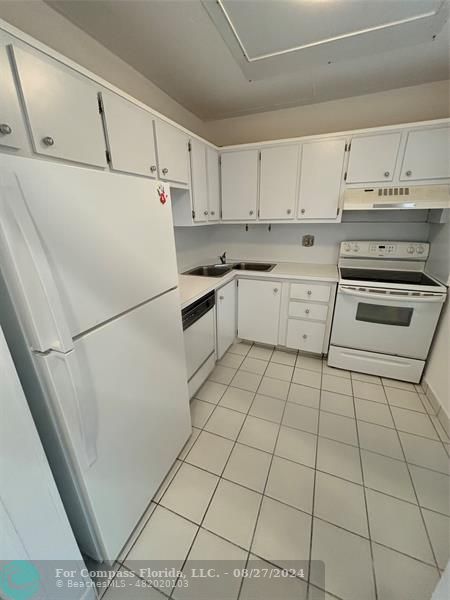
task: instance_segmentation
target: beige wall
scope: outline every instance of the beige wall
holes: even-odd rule
[[[0,0],[0,18],[4,20],[81,65],[161,113],[201,136],[205,137],[206,129],[203,121],[179,104],[154,84],[83,31],[40,0]]]
[[[293,137],[410,122],[446,117],[450,116],[450,81],[441,81],[431,83],[315,104],[207,122],[208,139],[219,145],[225,145]]]

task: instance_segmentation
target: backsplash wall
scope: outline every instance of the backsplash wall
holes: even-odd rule
[[[359,223],[323,224],[294,224],[272,225],[270,232],[267,225],[249,225],[247,232],[244,225],[220,225],[201,227],[175,228],[178,268],[182,271],[199,264],[217,261],[220,254],[226,250],[228,260],[240,259],[255,260],[268,260],[282,262],[337,263],[340,242],[346,240],[362,240],[366,239],[385,240],[427,241],[430,227],[428,223]],[[314,247],[302,247],[302,237],[305,233],[315,235]]]

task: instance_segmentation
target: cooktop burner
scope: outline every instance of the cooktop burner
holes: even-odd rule
[[[439,284],[434,281],[424,273],[419,271],[407,271],[385,270],[341,267],[340,270],[342,279],[353,281],[370,281],[382,283],[401,284],[410,284],[428,286],[438,286]]]

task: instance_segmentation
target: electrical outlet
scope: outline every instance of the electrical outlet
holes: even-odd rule
[[[309,235],[304,235],[302,238],[302,245],[305,247],[312,247],[314,244],[314,235],[311,235],[307,234]]]

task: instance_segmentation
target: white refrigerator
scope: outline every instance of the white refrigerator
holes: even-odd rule
[[[115,561],[191,432],[172,217],[171,212],[167,185],[141,178],[39,160],[2,155],[0,165],[0,317],[52,470],[81,550],[98,561]]]

